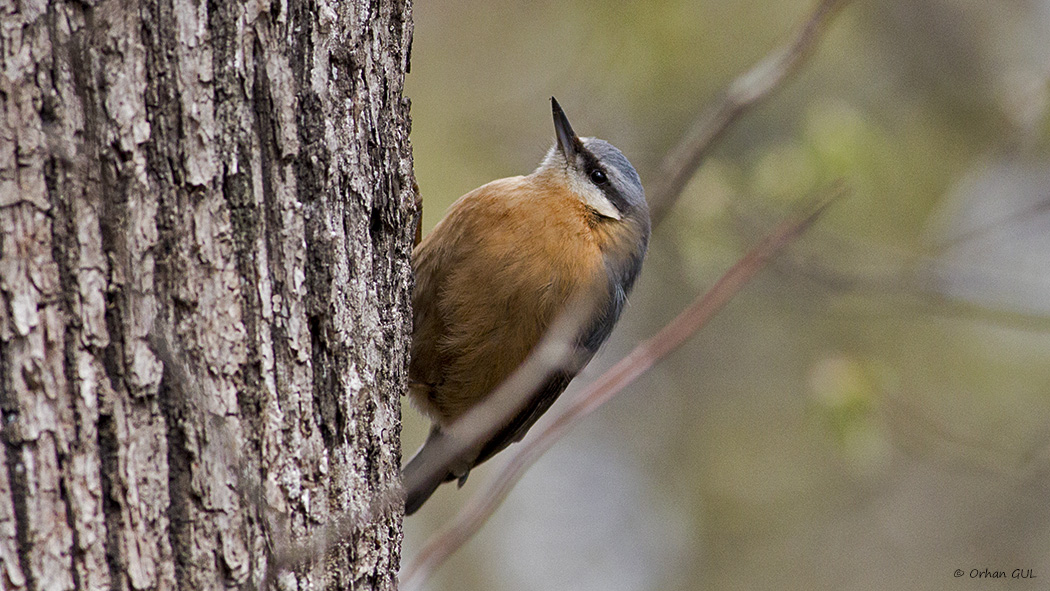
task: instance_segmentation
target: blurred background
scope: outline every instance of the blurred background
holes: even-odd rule
[[[531,470],[484,529],[430,579],[433,590],[956,589],[1047,589],[1050,575],[1050,0],[870,0],[845,7],[801,74],[731,128],[653,237],[643,274],[612,340],[567,393],[566,398],[667,322],[778,222],[840,178],[852,191],[692,340],[561,441]],[[556,95],[580,134],[608,139],[625,153],[651,187],[663,155],[730,81],[788,38],[816,3],[808,0],[519,1],[418,0],[408,95],[411,99],[416,172],[424,201],[424,231],[429,231],[456,197],[492,179],[531,172],[554,140],[548,98]],[[501,464],[515,447],[473,472],[463,491],[446,485],[405,525],[404,564]],[[405,456],[421,445],[428,424],[405,400]],[[970,571],[1029,569],[1036,579],[977,580]]]

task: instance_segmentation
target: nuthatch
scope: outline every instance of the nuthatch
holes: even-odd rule
[[[576,370],[581,369],[611,333],[643,262],[650,234],[649,210],[638,174],[621,151],[602,139],[577,137],[557,101],[552,98],[556,142],[534,173],[492,181],[464,195],[454,203],[436,227],[414,250],[412,263],[416,281],[413,297],[414,329],[409,374],[411,399],[434,422],[427,442],[403,470],[405,482],[415,482],[424,469],[427,448],[435,445],[452,423],[489,394],[523,362],[568,302],[585,296],[595,303],[576,342],[581,360]],[[442,482],[465,479],[470,469],[522,438],[574,378],[575,371],[559,371],[533,391],[523,409],[466,457],[443,466],[438,474],[406,490],[406,514],[414,513]]]

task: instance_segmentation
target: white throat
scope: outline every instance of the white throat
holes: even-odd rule
[[[602,191],[585,177],[575,173],[574,169],[567,163],[556,146],[551,148],[537,170],[537,172],[546,171],[564,177],[570,191],[583,203],[604,217],[616,220],[622,220],[622,215],[619,211]]]
[[[603,191],[588,180],[580,177],[574,174],[570,174],[569,183],[572,193],[578,197],[584,204],[593,209],[599,214],[604,217],[616,220],[621,220],[623,216],[608,198]]]

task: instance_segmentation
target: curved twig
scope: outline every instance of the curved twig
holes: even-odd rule
[[[567,430],[688,339],[780,250],[808,228],[830,202],[830,198],[801,221],[785,222],[728,271],[711,290],[698,299],[655,336],[642,343],[579,395],[569,407],[548,422],[546,428],[516,451],[494,482],[474,497],[450,525],[430,540],[404,571],[402,582],[408,590],[422,584],[433,570],[475,533],[494,511],[524,471]],[[735,79],[724,93],[721,100],[702,114],[684,138],[665,158],[658,176],[662,181],[648,194],[654,226],[661,222],[722,134],[742,115],[781,86],[800,66],[816,46],[834,15],[849,0],[822,0],[788,43],[772,52],[747,72]],[[499,410],[481,410],[489,419],[515,406],[516,392],[528,391],[529,380],[523,378],[517,387],[500,387]],[[523,367],[521,373],[534,380],[542,379],[549,367],[556,367],[558,362],[545,354],[536,356],[546,360],[529,370]],[[551,349],[558,349],[556,333],[570,332],[576,313],[564,314],[551,330]],[[460,445],[465,446],[483,427],[471,427],[471,422],[463,421],[469,434]],[[569,331],[558,329],[563,323]]]
[[[812,225],[832,199],[828,199],[811,213],[800,220],[786,221],[728,271],[707,294],[697,298],[690,306],[655,336],[636,346],[633,351],[587,388],[560,414],[548,421],[538,437],[531,438],[514,453],[495,481],[474,497],[452,523],[428,542],[404,572],[401,582],[407,590],[417,587],[452,553],[461,546],[484,524],[525,470],[570,428],[683,343],[697,331],[761,269],[770,258]],[[649,196],[654,227],[664,219],[693,175],[723,133],[746,112],[781,86],[804,61],[818,43],[832,18],[847,0],[822,0],[789,43],[779,47],[731,84],[718,103],[703,113],[686,136],[666,157],[658,175],[661,180]],[[463,420],[463,440],[456,447],[465,447],[484,430],[491,419],[517,407],[518,392],[527,392],[530,381],[541,380],[551,368],[559,365],[558,355],[539,354],[531,357],[517,374],[492,395],[492,405],[478,410],[486,421]],[[581,317],[577,312],[564,314],[545,339],[547,352],[563,349],[558,334],[571,334],[573,319]],[[457,450],[447,450],[447,456],[454,456]]]
[[[741,116],[777,90],[803,63],[820,41],[834,15],[846,4],[849,0],[822,0],[788,43],[774,50],[746,72],[735,79],[726,89],[718,102],[704,111],[678,145],[670,151],[663,161],[657,176],[659,180],[648,196],[654,227],[663,221],[671,207],[676,203],[686,185],[709,154],[723,133]]]
[[[727,271],[712,288],[698,298],[654,336],[636,346],[634,350],[576,396],[567,408],[545,424],[538,436],[527,438],[494,480],[483,490],[475,494],[449,526],[431,538],[404,572],[401,581],[405,589],[417,589],[441,563],[480,529],[527,469],[571,428],[610,399],[654,365],[688,340],[779,252],[809,228],[832,202],[845,193],[840,188],[802,218],[783,222],[770,234]]]

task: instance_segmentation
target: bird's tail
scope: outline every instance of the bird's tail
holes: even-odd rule
[[[426,441],[423,445],[402,469],[402,481],[406,495],[405,502],[405,515],[412,515],[430,497],[439,485],[457,478],[447,467],[437,468],[438,455],[446,448],[446,437],[435,424]]]

